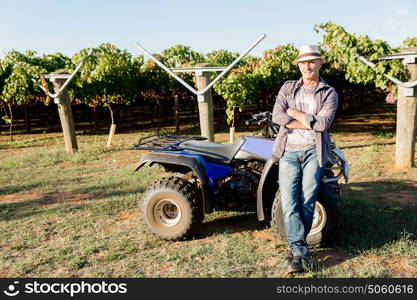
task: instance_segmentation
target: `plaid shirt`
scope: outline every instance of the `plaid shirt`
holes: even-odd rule
[[[317,106],[316,108],[317,114],[310,114],[306,113],[308,122],[309,128],[315,131],[316,137],[316,146],[318,157],[318,162],[320,167],[325,166],[330,154],[330,139],[329,128],[333,121],[338,105],[338,96],[336,90],[330,86],[320,77],[319,85],[316,90],[314,97]],[[285,125],[294,120],[285,112],[289,108],[295,108],[294,100],[295,94],[302,85],[302,79],[298,80],[293,80],[285,82],[278,93],[273,110],[273,114],[272,118],[273,122],[280,125],[280,129],[275,140],[273,147],[273,155],[279,158],[284,154],[288,130]]]

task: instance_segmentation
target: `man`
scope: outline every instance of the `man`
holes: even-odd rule
[[[283,212],[285,232],[291,253],[284,260],[288,273],[301,272],[305,270],[307,266],[312,266],[312,259],[308,249],[306,238],[311,228],[315,206],[325,165],[330,154],[330,138],[328,130],[333,120],[338,104],[338,96],[335,89],[327,84],[318,74],[323,63],[323,59],[317,45],[308,45],[300,48],[297,64],[302,75],[302,79],[285,82],[278,94],[273,111],[273,121],[281,126],[273,147],[274,156],[279,157],[279,183]]]

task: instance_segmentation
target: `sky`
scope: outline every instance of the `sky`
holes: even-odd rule
[[[283,44],[292,43],[297,47],[320,42],[322,37],[313,30],[314,25],[332,21],[342,26],[350,33],[367,34],[373,39],[382,39],[387,41],[393,46],[399,46],[407,36],[417,36],[417,0],[342,1],[298,0],[294,1],[264,0],[212,0],[208,1],[170,0],[151,0],[111,0],[66,0],[0,0],[0,53],[14,49],[19,51],[34,50],[39,54],[60,52],[71,57],[82,48],[95,47],[105,42],[109,42],[122,49],[126,49],[135,56],[143,54],[133,43],[138,42],[151,53],[158,53],[176,44],[186,45],[199,52],[206,53],[221,49],[242,53],[264,33],[267,37],[249,54],[259,56],[266,50]]]

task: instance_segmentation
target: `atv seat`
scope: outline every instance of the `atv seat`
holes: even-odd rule
[[[244,143],[245,139],[242,137],[232,144],[221,144],[213,142],[201,141],[197,141],[191,140],[181,143],[180,147],[188,152],[202,155],[209,161],[222,164],[226,164],[231,162],[231,161]]]

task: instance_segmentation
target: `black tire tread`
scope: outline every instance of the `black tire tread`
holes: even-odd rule
[[[204,219],[204,214],[202,204],[202,194],[195,181],[193,182],[187,181],[180,177],[171,176],[169,177],[164,177],[159,180],[157,180],[147,188],[142,197],[142,215],[149,228],[153,233],[166,240],[173,241],[185,239],[194,234],[196,230],[203,221]],[[170,236],[163,236],[153,230],[149,225],[148,217],[146,213],[146,209],[149,201],[161,190],[171,190],[179,193],[190,205],[192,211],[190,220],[185,229],[177,234]]]

